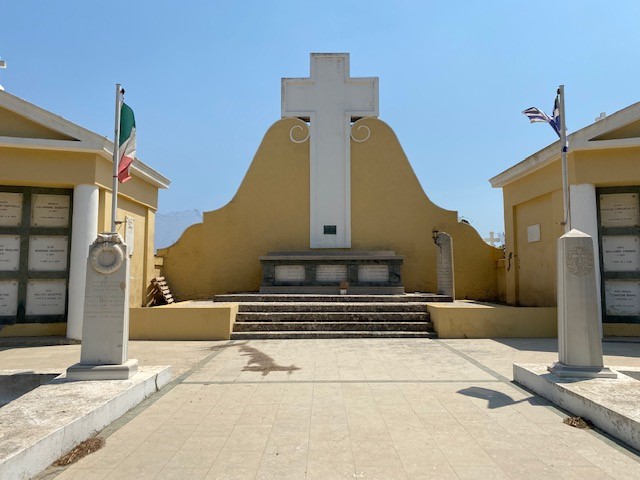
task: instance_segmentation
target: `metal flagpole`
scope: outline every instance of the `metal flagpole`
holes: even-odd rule
[[[112,191],[112,212],[111,233],[116,233],[117,200],[118,192],[118,176],[119,156],[120,120],[121,113],[122,93],[121,84],[116,84],[116,98],[115,121],[114,139],[113,158],[113,168]]]
[[[560,85],[557,92],[559,97],[560,130],[561,138],[562,173],[563,191],[564,215],[564,228],[565,234],[571,230],[571,219],[570,196],[568,180],[567,151],[568,150],[567,143],[564,98],[564,85]]]

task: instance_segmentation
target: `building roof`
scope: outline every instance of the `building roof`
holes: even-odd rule
[[[70,138],[69,139],[24,138],[9,136],[0,136],[0,147],[7,147],[87,152],[94,152],[113,162],[113,142],[105,137],[99,135],[72,122],[5,91],[0,91],[0,107],[4,108],[31,121]],[[131,174],[141,178],[159,188],[168,188],[170,180],[138,159],[136,157],[130,169]]]
[[[573,133],[568,136],[569,146],[569,152],[584,150],[625,148],[634,147],[640,147],[640,101],[593,123]],[[560,139],[494,177],[489,180],[493,188],[500,188],[529,174],[555,161],[559,161],[561,150]]]

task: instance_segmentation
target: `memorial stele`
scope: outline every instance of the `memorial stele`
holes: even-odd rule
[[[348,281],[350,291],[360,285],[369,290],[391,293],[399,291],[436,292],[436,251],[432,239],[432,230],[445,231],[455,240],[456,297],[460,298],[495,299],[497,295],[496,260],[501,257],[501,251],[486,244],[471,226],[458,222],[458,212],[439,208],[426,196],[391,128],[379,119],[378,77],[351,77],[349,53],[312,53],[309,78],[282,78],[282,117],[269,128],[234,198],[220,209],[203,213],[203,222],[189,227],[175,245],[157,252],[164,262],[163,273],[178,300],[208,298],[215,294],[256,291],[271,287],[265,281],[281,286],[289,282],[291,291],[311,279],[327,288],[330,283],[337,292],[338,284]],[[447,181],[454,181],[454,170]]]

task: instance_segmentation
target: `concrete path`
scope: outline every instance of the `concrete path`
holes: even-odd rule
[[[165,363],[171,363],[173,354],[186,366],[188,357],[194,364],[160,392],[101,433],[106,439],[106,447],[65,469],[50,469],[44,478],[93,480],[98,479],[366,479],[636,479],[640,478],[640,457],[596,432],[572,428],[561,423],[565,415],[545,402],[510,383],[512,362],[550,362],[557,358],[555,340],[387,340],[282,340],[219,342],[191,342],[191,354],[186,342],[130,342],[141,360],[157,355],[149,350],[162,343]],[[606,343],[607,364],[640,365],[640,346],[636,343]],[[27,349],[0,350],[0,363],[20,362]],[[56,363],[56,350],[78,347],[48,347],[49,363]]]

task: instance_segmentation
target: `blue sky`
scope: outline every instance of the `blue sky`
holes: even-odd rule
[[[503,230],[502,192],[491,188],[487,180],[555,140],[554,131],[542,124],[530,125],[520,111],[533,105],[550,112],[558,84],[566,84],[567,127],[573,131],[588,125],[603,111],[610,114],[640,100],[640,2],[634,1],[384,1],[227,1],[144,1],[112,2],[14,0],[4,2],[0,19],[0,56],[9,66],[0,72],[0,82],[6,90],[98,133],[111,137],[113,129],[114,84],[119,81],[127,90],[126,100],[136,112],[139,158],[171,179],[171,189],[160,192],[160,213],[190,209],[211,210],[226,204],[236,191],[268,127],[280,118],[280,78],[309,76],[309,52],[351,52],[351,75],[380,77],[380,117],[394,129],[427,195],[440,206],[457,211],[483,234]]]

